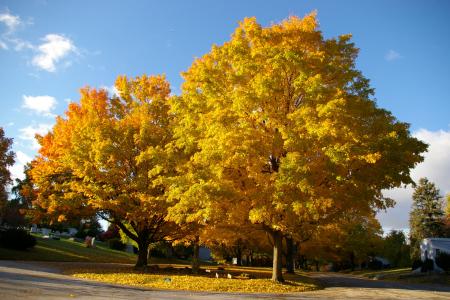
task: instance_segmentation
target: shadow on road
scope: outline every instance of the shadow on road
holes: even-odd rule
[[[41,265],[28,263],[0,261],[0,299],[48,299],[52,298],[63,299],[74,297],[85,299],[164,299],[174,300],[178,299],[188,300],[192,299],[225,300],[248,299],[300,299],[296,296],[287,294],[278,295],[266,294],[249,294],[231,293],[205,292],[174,290],[164,290],[112,284],[105,283],[73,278],[65,275],[58,274],[57,270],[53,268],[51,273],[44,270],[49,268]]]
[[[61,275],[56,265],[41,263],[6,261],[0,261],[0,299],[18,299],[22,300],[33,299],[66,299],[72,297],[92,300],[103,299],[131,299],[200,300],[215,300],[280,299],[284,300],[335,299],[381,300],[388,299],[404,300],[419,299],[449,299],[450,286],[428,284],[410,284],[398,282],[379,281],[371,280],[352,275],[337,273],[311,273],[307,274],[321,283],[327,289],[302,293],[282,294],[251,294],[162,290],[129,286],[118,285],[73,278],[65,275]]]
[[[342,287],[369,288],[396,289],[412,290],[431,291],[450,292],[450,286],[443,285],[437,284],[415,284],[411,283],[399,282],[380,280],[373,280],[366,278],[346,274],[336,273],[310,273],[309,275],[319,281],[323,286],[328,287]]]

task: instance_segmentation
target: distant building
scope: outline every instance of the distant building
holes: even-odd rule
[[[425,238],[427,239],[423,239],[420,245],[421,251],[421,260],[424,261],[427,259],[429,259],[433,260],[435,269],[440,270],[440,268],[436,265],[435,260],[438,255],[443,252],[449,254],[450,254],[450,238]]]

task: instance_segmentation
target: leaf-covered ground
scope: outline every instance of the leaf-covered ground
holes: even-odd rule
[[[66,269],[65,273],[80,278],[97,281],[150,288],[195,291],[236,292],[255,293],[280,293],[301,292],[314,290],[320,288],[313,281],[303,276],[297,275],[287,275],[285,284],[278,284],[273,282],[269,279],[267,270],[263,269],[259,272],[257,268],[248,269],[252,279],[247,279],[240,276],[241,269],[236,269],[230,268],[221,272],[220,278],[216,278],[214,269],[209,273],[202,272],[202,275],[196,275],[188,274],[189,270],[185,268],[174,267],[168,267],[167,271],[163,268],[153,272],[142,272],[136,271],[128,267],[106,268],[100,267],[96,268],[91,266],[83,269]],[[230,272],[234,278],[228,280],[227,276]]]

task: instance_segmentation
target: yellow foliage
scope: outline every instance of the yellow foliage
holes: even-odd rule
[[[34,205],[42,210],[46,218],[57,222],[78,219],[99,213],[120,228],[131,239],[138,243],[140,251],[146,252],[149,243],[160,241],[170,236],[181,235],[173,222],[166,221],[168,203],[164,192],[167,188],[165,178],[173,175],[174,171],[173,151],[168,146],[172,140],[172,117],[169,113],[170,86],[163,75],[150,76],[145,75],[134,78],[119,76],[115,83],[120,96],[110,95],[103,89],[94,89],[87,87],[80,90],[81,96],[80,103],[70,103],[65,118],[59,116],[50,133],[39,138],[41,148],[31,171],[32,178],[37,190],[37,200]]]
[[[203,276],[181,275],[158,275],[129,272],[105,273],[97,272],[94,273],[78,271],[72,276],[85,279],[111,283],[136,286],[148,288],[152,288],[176,290],[199,291],[224,292],[266,293],[280,293],[301,292],[314,290],[318,288],[315,284],[289,280],[282,284],[275,283],[269,279],[234,279],[209,277]]]
[[[295,236],[305,224],[321,221],[328,222],[352,210],[382,209],[392,204],[382,197],[381,190],[412,182],[408,171],[424,158],[420,154],[426,150],[426,145],[409,135],[408,124],[399,122],[387,111],[377,107],[372,98],[373,92],[368,80],[356,69],[355,62],[358,52],[349,34],[326,40],[319,29],[315,11],[303,18],[291,17],[279,23],[264,28],[253,18],[244,19],[227,42],[220,46],[214,46],[211,51],[195,61],[183,75],[182,95],[172,101],[172,112],[178,116],[175,131],[176,143],[186,154],[187,163],[183,165],[181,174],[173,184],[176,188],[168,192],[176,205],[168,210],[175,218],[206,223],[222,222],[228,223],[238,219],[264,225],[267,230],[281,230],[285,234]]]

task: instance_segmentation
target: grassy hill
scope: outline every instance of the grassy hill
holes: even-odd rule
[[[89,262],[120,263],[136,263],[136,254],[113,250],[108,248],[107,244],[100,242],[96,242],[96,248],[88,248],[82,243],[65,239],[56,240],[50,239],[45,239],[39,236],[35,236],[37,240],[37,245],[32,249],[25,251],[19,251],[8,249],[0,248],[0,259],[7,260],[21,260],[44,261]]]

